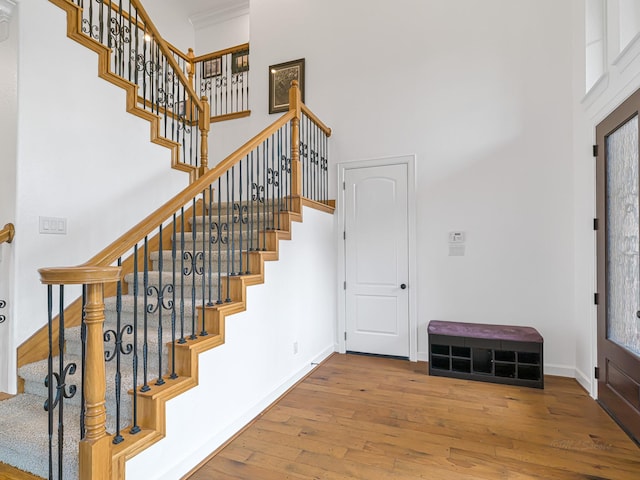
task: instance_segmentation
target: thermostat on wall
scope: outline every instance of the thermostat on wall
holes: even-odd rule
[[[465,241],[465,232],[459,231],[455,231],[453,232],[449,232],[449,243],[464,243]]]

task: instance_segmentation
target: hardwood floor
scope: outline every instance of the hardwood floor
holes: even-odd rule
[[[0,462],[0,480],[44,480],[39,477],[30,474],[14,468]]]
[[[544,390],[427,376],[425,363],[352,355],[334,355],[188,478],[192,480],[217,479],[251,480],[316,479],[328,480],[347,479],[383,479],[404,480],[426,478],[433,480],[507,479],[584,480],[640,480],[640,450],[573,379],[546,376]]]

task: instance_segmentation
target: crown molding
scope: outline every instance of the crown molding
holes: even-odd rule
[[[216,8],[191,15],[189,19],[196,30],[228,21],[241,16],[249,15],[249,0],[244,0],[240,3],[236,1],[224,4]]]
[[[17,3],[17,0],[0,0],[0,42],[5,41],[9,36],[9,27],[14,9]]]

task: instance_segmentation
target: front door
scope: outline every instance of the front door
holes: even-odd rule
[[[596,130],[598,147],[597,166],[597,213],[599,224],[597,235],[598,305],[598,401],[611,415],[636,441],[640,441],[640,264],[639,169],[640,153],[638,113],[640,108],[640,91],[638,91],[598,125]]]
[[[409,337],[408,278],[408,173],[406,164],[387,165],[347,169],[345,173],[345,203],[346,351],[409,357],[410,341]]]

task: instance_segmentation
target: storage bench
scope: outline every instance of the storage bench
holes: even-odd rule
[[[498,383],[544,388],[543,355],[543,339],[536,329],[529,327],[452,322],[433,320],[428,324],[429,364],[429,375],[443,376]]]

